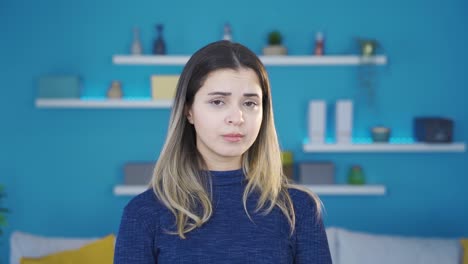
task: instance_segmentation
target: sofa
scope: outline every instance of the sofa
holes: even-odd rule
[[[27,264],[52,264],[75,263],[98,264],[112,264],[115,244],[115,236],[112,234],[99,238],[71,238],[49,237],[40,236],[17,231],[14,231],[10,238],[10,264],[20,264],[23,257],[22,263]]]
[[[406,237],[390,235],[374,234],[353,231],[341,228],[331,227],[326,230],[333,262],[335,264],[453,264],[468,263],[468,255],[464,256],[463,252],[468,248],[468,240],[454,239]],[[41,257],[59,252],[75,250],[99,241],[100,238],[86,238],[88,239],[45,237],[19,232],[13,232],[10,241],[10,264],[20,264],[20,257],[32,257],[36,258]],[[107,248],[109,251],[113,249]]]
[[[334,264],[451,264],[468,263],[468,255],[465,259],[463,263],[463,249],[467,244],[465,240],[455,239],[409,237],[391,235],[373,234],[348,230],[340,228],[327,228],[327,234],[330,250]]]

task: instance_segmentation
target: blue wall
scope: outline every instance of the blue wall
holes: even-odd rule
[[[367,231],[409,235],[455,237],[468,235],[468,199],[464,192],[468,183],[468,154],[311,154],[302,152],[302,143],[306,135],[306,118],[307,102],[311,99],[326,99],[330,106],[339,98],[352,98],[355,102],[355,137],[366,137],[370,126],[380,124],[391,126],[395,137],[410,137],[412,133],[411,119],[417,115],[440,115],[455,119],[455,141],[468,140],[468,113],[465,101],[468,96],[468,79],[466,69],[468,39],[466,31],[468,4],[463,0],[431,1],[414,0],[378,1],[365,0],[347,1],[296,1],[289,6],[283,1],[251,1],[241,0],[228,4],[217,1],[113,1],[23,1],[4,0],[0,4],[0,25],[1,29],[0,54],[1,93],[0,98],[0,182],[6,185],[9,195],[6,205],[14,211],[9,217],[10,224],[0,246],[0,255],[7,259],[7,238],[13,229],[52,236],[100,236],[117,231],[122,208],[130,198],[113,196],[113,186],[122,182],[122,167],[128,161],[155,161],[163,143],[170,110],[136,110],[36,109],[34,105],[37,77],[51,73],[78,74],[84,78],[85,94],[89,96],[103,96],[111,80],[120,79],[128,96],[148,96],[149,75],[153,73],[179,73],[182,67],[133,67],[112,65],[111,55],[128,53],[133,25],[140,26],[145,52],[149,52],[154,34],[154,23],[165,23],[165,35],[169,54],[190,54],[202,46],[221,37],[223,24],[228,21],[232,24],[234,38],[260,54],[268,31],[276,28],[282,31],[290,54],[310,54],[315,31],[324,29],[326,36],[326,52],[330,54],[357,53],[353,37],[368,36],[377,38],[384,47],[379,51],[389,56],[389,65],[377,69],[379,85],[372,105],[367,104],[357,84],[357,67],[282,67],[268,68],[271,79],[277,126],[282,147],[294,151],[296,161],[329,160],[336,162],[338,182],[345,183],[345,174],[351,164],[362,164],[369,182],[387,185],[388,195],[380,197],[322,197],[327,210],[326,225]]]

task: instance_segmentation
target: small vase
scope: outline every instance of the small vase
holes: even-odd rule
[[[123,95],[122,89],[120,81],[112,81],[110,86],[108,89],[107,93],[107,97],[111,99],[120,99],[124,96]]]
[[[157,24],[159,25],[156,25],[157,34],[157,38],[155,40],[153,46],[153,54],[159,55],[163,55],[166,54],[166,45],[163,36],[163,25],[161,24]]]
[[[133,40],[131,48],[131,54],[134,55],[141,55],[143,52],[141,42],[140,40],[139,29],[135,27],[133,30]]]
[[[365,176],[363,171],[361,167],[357,165],[355,165],[351,167],[348,174],[348,183],[352,185],[361,185],[365,184]]]
[[[389,142],[391,130],[389,129],[391,128],[378,126],[376,127],[372,127],[371,129],[372,141],[378,143]]]

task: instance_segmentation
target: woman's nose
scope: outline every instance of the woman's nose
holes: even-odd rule
[[[241,109],[237,107],[234,107],[229,113],[226,118],[226,122],[229,124],[238,125],[242,124],[244,121],[243,113]]]

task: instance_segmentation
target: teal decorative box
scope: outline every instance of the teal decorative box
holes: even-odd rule
[[[46,76],[40,76],[38,84],[38,98],[80,98],[81,92],[81,88],[80,77],[73,75],[50,75]]]

